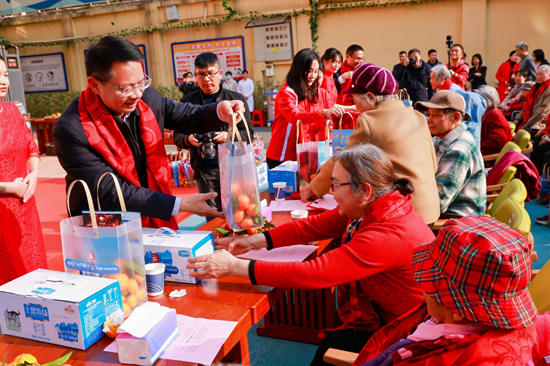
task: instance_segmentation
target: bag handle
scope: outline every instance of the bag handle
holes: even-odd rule
[[[398,90],[397,95],[400,100],[402,100],[406,98],[409,102],[411,101],[410,96],[408,92],[405,88]]]
[[[327,119],[326,122],[325,132],[325,136],[326,140],[324,141],[329,141],[330,137],[330,125],[331,119]]]
[[[298,145],[299,141],[299,137],[301,134],[302,138],[302,146],[304,143],[303,124],[301,120],[297,120],[296,125],[297,129],[296,144]]]
[[[79,182],[83,185],[87,200],[91,218],[94,237],[95,239],[99,239],[98,227],[95,212],[91,195],[89,188],[85,181],[81,180],[76,180],[71,183],[68,189],[67,194],[67,206],[70,219],[71,217],[71,221],[73,228],[73,233],[76,234],[75,226],[72,215],[70,209],[70,195],[72,191],[73,186]]]
[[[356,127],[356,122],[353,116],[350,112],[346,111],[340,118],[339,123],[339,134],[341,139],[342,137],[342,126],[341,126],[343,118],[345,115],[349,115],[352,120],[353,129],[357,128]]]
[[[238,132],[237,123],[236,119],[237,113],[233,113],[232,116],[232,126],[231,124],[228,131],[228,135],[231,135],[231,138],[227,138],[226,141],[226,146],[229,151],[229,142],[235,143],[235,136],[236,136],[240,144],[243,151],[246,151],[245,148],[241,135]],[[249,138],[251,137],[250,136],[248,128],[245,122],[246,129],[248,133]],[[243,118],[244,121],[244,115],[242,118]]]
[[[167,227],[162,227],[157,230],[156,230],[154,234],[150,235],[153,236],[164,236],[175,237],[179,237],[179,235],[173,230]],[[167,231],[170,233],[168,234],[157,234],[161,231]]]
[[[101,209],[99,197],[99,190],[100,184],[102,180],[105,176],[110,175],[113,179],[116,189],[119,200],[120,201],[121,209],[123,212],[127,211],[126,208],[120,185],[117,178],[116,177],[113,173],[109,172],[104,172],[106,173],[102,174],[98,181],[97,188],[97,196],[98,210],[101,211]]]
[[[237,113],[240,115],[242,120],[241,120],[245,126],[246,132],[247,130],[248,140],[250,144],[251,144],[253,140],[251,138],[250,131],[247,124],[245,117],[243,112],[239,110]]]

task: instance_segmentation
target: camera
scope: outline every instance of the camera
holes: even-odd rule
[[[204,134],[194,134],[194,137],[200,142],[202,142],[201,151],[201,155],[202,159],[207,160],[213,160],[218,158],[217,146],[213,139],[216,135],[216,132],[212,131]]]
[[[417,60],[417,58],[413,56],[414,57],[409,58],[409,63],[412,65],[416,64]]]
[[[453,37],[452,35],[448,35],[446,38],[446,47],[449,49],[451,49],[453,45]]]

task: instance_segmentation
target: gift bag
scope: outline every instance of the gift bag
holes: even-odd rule
[[[537,203],[543,205],[548,203],[548,197],[550,193],[550,166],[547,165],[549,164],[545,164],[543,168],[542,174],[540,176],[541,190],[538,199]]]
[[[261,212],[257,167],[256,166],[253,145],[243,142],[237,127],[236,115],[233,115],[233,122],[228,131],[228,137],[225,144],[218,145],[218,153],[220,172],[220,184],[222,208],[228,224],[235,231],[240,231],[252,228],[263,227]],[[250,140],[250,133],[243,114],[239,112],[247,131]]]
[[[102,211],[98,200],[98,207],[99,211],[95,211],[90,192],[85,182],[81,180],[74,181],[69,187],[67,194],[67,205],[70,217],[60,222],[63,255],[65,271],[76,274],[115,279],[120,282],[122,304],[119,304],[126,318],[138,306],[147,302],[147,298],[141,217],[140,213],[134,212],[127,212],[118,181],[112,173],[105,173],[99,179],[98,186],[105,175],[109,174],[113,177],[121,206],[121,211]],[[69,203],[69,198],[73,187],[78,181],[82,184],[86,193],[90,213],[83,212],[80,216],[71,217]]]
[[[332,149],[333,155],[337,155],[346,145],[349,140],[349,138],[353,132],[356,126],[356,121],[351,113],[347,112],[340,118],[337,130],[333,130],[332,135]],[[344,118],[349,118],[352,122],[353,129],[342,129],[342,122]]]
[[[301,120],[297,120],[297,156],[299,171],[299,186],[302,187],[308,184],[315,176],[320,166],[330,158],[330,142],[328,139],[329,131],[329,123],[326,124],[326,135],[327,139],[324,141],[318,141],[304,142],[303,126]],[[302,143],[299,142],[299,136],[302,136]]]
[[[397,93],[398,98],[404,103],[405,107],[412,107],[412,103],[409,95],[406,89],[399,89]]]

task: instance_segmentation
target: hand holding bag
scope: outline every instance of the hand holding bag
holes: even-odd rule
[[[351,135],[356,127],[356,120],[350,112],[345,112],[341,117],[339,121],[338,130],[333,130],[332,137],[332,147],[333,155],[337,155],[346,145]],[[352,121],[353,129],[342,129],[342,122],[344,117],[348,116]]]

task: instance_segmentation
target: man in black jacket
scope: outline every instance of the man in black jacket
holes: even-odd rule
[[[200,89],[183,97],[181,102],[197,105],[207,105],[226,100],[239,100],[243,102],[245,107],[244,115],[248,126],[249,134],[246,130],[245,124],[241,121],[237,126],[243,141],[249,142],[253,135],[250,112],[242,94],[222,88],[221,79],[223,75],[217,56],[209,51],[196,56],[195,62],[195,77]],[[206,147],[204,140],[199,141],[196,134],[205,134],[209,121],[205,119],[204,124],[194,125],[182,125],[174,134],[174,142],[178,147],[190,150],[190,160],[200,193],[217,192],[217,197],[208,201],[209,205],[216,208],[221,212],[220,176],[217,153],[212,155],[213,151],[203,151]],[[216,134],[213,138],[213,142],[217,144],[226,143],[228,126],[222,126],[216,130]]]
[[[171,195],[170,185],[162,136],[165,128],[175,129],[183,125],[200,125],[206,130],[213,130],[228,124],[224,121],[231,121],[233,112],[245,109],[241,101],[226,101],[203,107],[179,103],[157,94],[150,86],[151,80],[143,71],[143,55],[137,46],[122,37],[106,36],[89,48],[85,62],[89,87],[82,93],[86,97],[75,99],[56,122],[53,133],[58,159],[67,173],[66,180],[67,188],[74,180],[84,180],[91,190],[94,203],[100,201],[102,210],[121,210],[113,179],[103,179],[97,189],[98,179],[105,173],[113,173],[119,181],[127,210],[138,212],[151,219],[175,222],[174,217],[180,210],[206,216],[223,216],[206,204],[205,200],[213,198],[216,194],[196,195],[183,199]],[[89,208],[84,189],[77,184],[70,195],[70,210],[74,216]],[[156,172],[150,168],[161,167]]]
[[[419,49],[411,49],[408,54],[409,58],[409,63],[406,71],[403,77],[403,85],[407,90],[413,105],[418,101],[429,101],[435,93],[430,83],[431,68],[427,63],[422,60]]]

